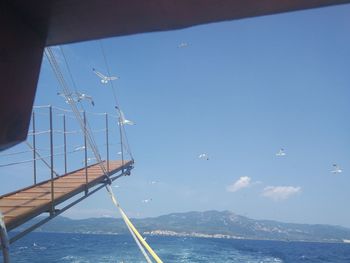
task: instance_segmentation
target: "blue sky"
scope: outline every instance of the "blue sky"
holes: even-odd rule
[[[127,117],[137,123],[126,128],[136,163],[132,176],[117,180],[115,191],[124,209],[133,217],[155,216],[173,212],[216,210],[230,210],[253,218],[280,220],[288,222],[337,224],[350,227],[350,210],[346,207],[350,196],[349,158],[350,154],[349,116],[350,80],[350,5],[333,7],[198,26],[182,30],[134,35],[102,40],[112,74],[121,77],[115,82],[121,107]],[[107,73],[98,41],[90,41],[63,47],[79,90],[93,96],[96,106],[83,102],[87,111],[115,113],[112,93],[109,86],[102,85],[92,71],[93,67],[102,72]],[[112,216],[118,215],[106,192],[102,191],[63,214],[73,218]],[[61,97],[57,96],[58,85],[47,62],[43,61],[35,105],[49,104],[68,108]],[[2,169],[2,174],[10,179],[0,185],[0,192],[4,193],[31,182],[31,163]],[[84,155],[77,153],[71,157],[70,169],[79,167]],[[90,123],[96,131],[103,128],[103,119],[91,116]],[[46,130],[45,110],[40,110],[38,129]],[[80,137],[73,134],[69,141],[71,148],[81,145]],[[336,175],[331,173],[333,163],[338,163],[344,171]],[[47,168],[39,166],[40,179],[50,177]],[[103,134],[95,133],[103,154]],[[118,145],[117,129],[114,124],[112,139]],[[198,154],[209,153],[209,161],[198,159]],[[279,158],[275,155],[283,147],[287,155]],[[69,124],[70,129],[79,129],[71,118]],[[56,116],[55,128],[59,129],[62,121]],[[6,152],[26,149],[23,144]],[[62,171],[62,160],[58,159],[56,169]],[[41,147],[48,147],[47,139],[41,139]],[[176,47],[183,42],[189,43],[184,49]],[[10,160],[2,156],[0,160],[4,163]],[[63,57],[58,58],[64,69]],[[143,199],[150,199],[150,203],[142,203]],[[21,159],[31,159],[28,154]],[[60,138],[56,137],[58,146]]]

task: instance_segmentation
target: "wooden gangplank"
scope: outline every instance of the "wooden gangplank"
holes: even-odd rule
[[[85,167],[81,169],[54,178],[53,182],[54,188],[53,201],[52,203],[51,180],[46,181],[2,196],[0,196],[0,210],[4,216],[4,220],[7,230],[9,231],[25,223],[31,219],[45,212],[53,212],[52,208],[73,197],[82,192],[88,193],[89,189],[97,185],[97,184],[106,183],[106,178],[99,164],[94,164],[87,167],[87,176],[86,178]],[[109,161],[109,176],[129,167],[132,165],[133,161]],[[102,164],[106,167],[106,162]]]

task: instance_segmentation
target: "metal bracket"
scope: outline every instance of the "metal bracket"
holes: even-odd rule
[[[0,243],[2,250],[3,255],[4,263],[10,263],[9,245],[9,241],[6,228],[3,217],[3,216],[0,210]]]
[[[126,176],[130,176],[131,175],[131,171],[134,167],[131,165],[127,167],[126,170],[125,174]]]

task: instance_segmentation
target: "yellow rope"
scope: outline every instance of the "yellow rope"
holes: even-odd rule
[[[125,222],[131,229],[142,244],[146,249],[152,256],[157,263],[163,263],[163,262],[148,244],[141,235],[131,222],[120,206],[110,186],[111,185],[107,185],[107,189],[110,195],[112,200],[115,205],[119,210]]]

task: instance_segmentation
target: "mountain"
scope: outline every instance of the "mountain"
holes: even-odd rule
[[[241,216],[229,211],[207,211],[200,212],[174,213],[152,218],[136,219],[132,219],[132,221],[139,231],[146,234],[163,235],[188,236],[228,238],[253,239],[283,240],[290,241],[342,242],[345,240],[350,240],[350,229],[340,226],[303,224],[285,223],[268,220],[256,220]],[[58,217],[49,223],[41,227],[36,231],[45,232],[83,233],[106,234],[126,234],[128,231],[122,219],[108,218],[94,218],[78,220],[74,220],[63,217]]]

